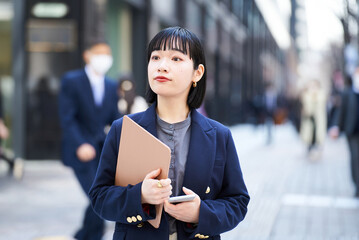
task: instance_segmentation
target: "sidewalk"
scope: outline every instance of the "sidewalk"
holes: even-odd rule
[[[330,139],[326,140],[321,159],[316,161],[310,161],[306,155],[306,150],[293,128],[289,125],[276,127],[274,135],[274,143],[268,146],[264,145],[265,141],[265,128],[253,129],[250,135],[250,128],[236,127],[232,128],[236,142],[244,175],[251,197],[248,214],[243,222],[235,229],[222,235],[224,240],[254,239],[311,239],[315,240],[328,239],[359,239],[359,201],[352,197],[354,193],[354,188],[351,182],[348,151],[345,138],[342,137],[336,141]]]
[[[359,201],[352,197],[354,192],[350,177],[348,155],[345,139],[343,137],[336,141],[327,139],[321,160],[311,162],[307,158],[305,148],[298,138],[293,128],[289,125],[277,126],[274,132],[274,142],[270,145],[265,145],[265,131],[264,127],[255,128],[250,125],[239,125],[231,128],[237,147],[243,173],[251,198],[249,209],[246,219],[233,230],[222,235],[223,240],[254,239],[359,239]],[[4,176],[4,165],[0,164],[0,239],[13,240],[37,240],[47,236],[71,236],[80,225],[82,216],[87,200],[75,179],[71,170],[65,167],[58,161],[26,161],[25,166],[25,173],[22,182]],[[113,224],[108,222],[106,234],[104,240],[112,240]],[[66,238],[51,238],[61,240]]]

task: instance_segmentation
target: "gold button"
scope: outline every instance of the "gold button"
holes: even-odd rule
[[[127,222],[132,223],[132,218],[131,217],[127,217]]]
[[[210,187],[208,186],[205,193],[208,194],[210,191]]]
[[[137,222],[137,219],[134,215],[132,218],[132,222]]]
[[[143,223],[140,223],[136,226],[139,228],[143,227]]]
[[[139,215],[137,215],[137,217],[138,221],[142,221],[142,217]]]
[[[206,239],[210,237],[207,235],[203,237],[205,238],[203,239]]]
[[[204,239],[204,235],[200,235],[199,237],[200,239]]]
[[[200,235],[201,234],[196,234],[195,237],[199,237]]]

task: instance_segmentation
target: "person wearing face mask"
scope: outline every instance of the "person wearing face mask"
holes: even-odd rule
[[[357,67],[350,81],[350,76],[348,81],[352,82],[352,86],[346,89],[343,93],[341,97],[341,103],[337,110],[335,111],[334,115],[333,126],[329,130],[329,136],[335,139],[339,137],[340,131],[344,131],[346,136],[349,147],[350,153],[350,162],[352,179],[354,184],[355,190],[355,197],[358,198],[359,196],[359,67]]]
[[[83,57],[86,64],[84,69],[76,70],[65,73],[61,82],[61,88],[59,96],[59,114],[62,131],[62,160],[65,165],[72,168],[75,175],[86,195],[89,190],[95,176],[103,144],[106,137],[105,128],[119,117],[117,106],[118,98],[116,90],[116,83],[105,76],[106,72],[110,69],[112,62],[111,49],[105,42],[93,42],[84,52]],[[94,213],[90,203],[86,210],[82,226],[75,235],[75,239],[84,240],[101,240],[104,230],[104,221]]]

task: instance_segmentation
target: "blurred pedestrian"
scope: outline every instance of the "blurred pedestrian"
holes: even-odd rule
[[[86,65],[84,69],[76,70],[68,72],[62,77],[61,88],[59,98],[59,113],[61,125],[63,133],[62,144],[62,159],[65,165],[70,166],[73,170],[86,196],[89,190],[95,176],[100,156],[106,135],[104,130],[106,125],[111,124],[115,119],[119,117],[117,106],[118,97],[116,91],[116,83],[105,76],[112,64],[111,48],[104,41],[98,41],[91,44],[86,49],[83,55]],[[81,240],[101,240],[104,230],[104,220],[97,215],[89,204],[86,210],[82,226],[75,235],[75,238]]]
[[[300,133],[303,140],[307,145],[308,156],[312,159],[316,159],[320,157],[323,145],[326,135],[326,125],[327,121],[326,106],[326,98],[324,90],[322,89],[319,80],[313,80],[308,82],[307,86],[302,95],[302,109],[301,126]]]
[[[123,115],[131,114],[144,111],[148,108],[148,104],[144,98],[136,94],[136,91],[135,84],[132,77],[128,75],[129,76],[123,76],[119,79],[118,88],[119,101],[118,102],[118,108],[119,112]]]
[[[114,185],[118,151],[121,134],[122,118],[113,124],[106,141],[95,181],[89,193],[95,210],[102,218],[117,222],[113,239],[181,240],[199,238],[220,239],[220,234],[233,228],[245,217],[249,197],[242,175],[234,143],[229,129],[219,123],[209,119],[200,114],[196,109],[200,107],[204,97],[206,84],[205,58],[202,45],[197,37],[191,32],[181,27],[172,27],[160,31],[149,43],[147,55],[148,65],[148,81],[149,85],[147,99],[152,105],[147,111],[129,116],[172,149],[171,160],[168,179],[155,180],[160,172],[160,168],[148,173],[142,182],[124,187]],[[164,203],[164,210],[159,228],[155,229],[147,221],[156,218],[155,205]],[[175,205],[168,202],[169,196],[194,194],[196,199]]]
[[[332,86],[330,97],[328,101],[328,126],[332,126],[336,123],[334,123],[335,117],[335,113],[340,106],[341,102],[341,96],[345,87],[344,80],[341,75],[340,71],[336,71],[333,75]],[[351,82],[351,78],[349,81]]]
[[[352,179],[354,183],[355,189],[355,197],[359,197],[359,66],[355,71],[352,77],[352,86],[346,89],[343,93],[341,98],[341,102],[340,106],[335,113],[335,117],[334,124],[329,130],[329,135],[333,138],[338,138],[340,131],[344,131],[348,141],[350,153],[351,171]]]
[[[264,99],[264,104],[265,120],[265,124],[267,128],[267,138],[266,142],[267,144],[271,144],[273,139],[273,132],[274,118],[275,112],[277,108],[277,94],[275,90],[274,86],[272,83],[268,83],[266,87]]]

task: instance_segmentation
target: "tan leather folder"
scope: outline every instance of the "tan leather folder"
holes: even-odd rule
[[[163,179],[168,177],[169,166],[171,158],[171,149],[127,116],[124,116],[123,119],[119,150],[117,164],[115,181],[115,185],[122,186],[135,185],[140,182],[142,182],[147,174],[152,171],[160,168],[161,172],[157,179]],[[153,227],[157,228],[159,227],[163,208],[163,204],[159,205],[156,205],[156,218],[148,221]]]

